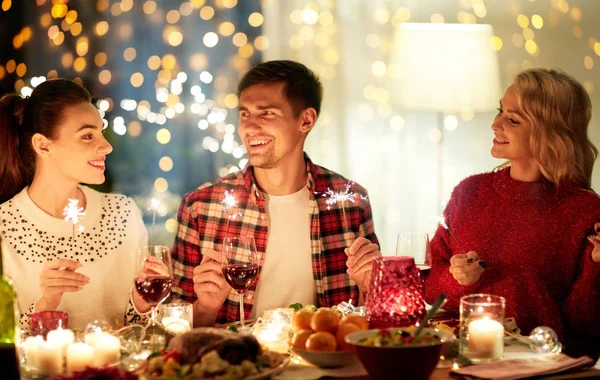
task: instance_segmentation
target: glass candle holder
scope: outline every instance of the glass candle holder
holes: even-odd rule
[[[419,269],[415,265],[414,258],[406,256],[382,257],[374,260],[366,306],[366,315],[371,328],[405,327],[414,324],[425,316],[425,303],[422,295],[423,287]]]
[[[272,351],[283,353],[287,353],[289,348],[288,341],[290,337],[292,329],[292,325],[291,325],[294,313],[294,310],[290,308],[278,308],[264,311],[262,316],[252,328],[252,333],[263,346]]]
[[[40,335],[46,338],[47,333],[52,330],[59,328],[66,329],[68,328],[68,313],[61,311],[42,311],[30,315],[30,335],[35,336]]]
[[[159,313],[160,323],[164,326],[167,331],[177,335],[191,330],[193,326],[193,313],[192,304],[178,300],[167,304],[161,304],[159,308]]]
[[[502,359],[504,351],[504,326],[505,300],[503,297],[486,294],[474,294],[461,297],[460,304],[459,350],[460,354],[475,363],[484,363]]]

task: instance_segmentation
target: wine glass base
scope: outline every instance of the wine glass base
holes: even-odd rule
[[[151,320],[148,325],[143,328],[140,339],[140,350],[149,350],[153,352],[158,352],[165,348],[167,344],[167,339],[170,334],[160,323]]]

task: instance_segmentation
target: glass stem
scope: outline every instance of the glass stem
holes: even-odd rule
[[[156,309],[158,309],[154,306],[152,306],[151,309],[151,323],[155,323],[156,321],[157,313]]]
[[[241,329],[244,329],[245,327],[244,305],[244,291],[241,291],[240,294],[240,303],[239,301],[240,307],[240,321]]]

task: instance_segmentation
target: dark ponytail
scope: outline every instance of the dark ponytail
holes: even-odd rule
[[[0,100],[0,147],[2,147],[2,153],[0,153],[0,204],[11,198],[25,186],[24,170],[19,155],[20,130],[25,104],[27,100],[16,94],[3,96]]]
[[[55,139],[58,135],[57,127],[61,124],[64,109],[82,103],[91,103],[91,95],[84,87],[72,81],[63,79],[54,79],[42,83],[35,88],[30,97],[24,98],[17,94],[11,94],[3,96],[0,101],[0,204],[10,199],[31,183],[35,174],[36,154],[32,145],[32,138],[37,132],[50,139]]]

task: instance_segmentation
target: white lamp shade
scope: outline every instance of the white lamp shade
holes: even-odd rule
[[[491,25],[417,23],[404,23],[399,25],[395,33],[390,65],[395,64],[396,79],[390,82],[391,101],[398,106],[406,109],[448,112],[458,112],[469,107],[473,112],[490,111],[497,107],[501,94],[497,55],[491,44],[493,33]]]

